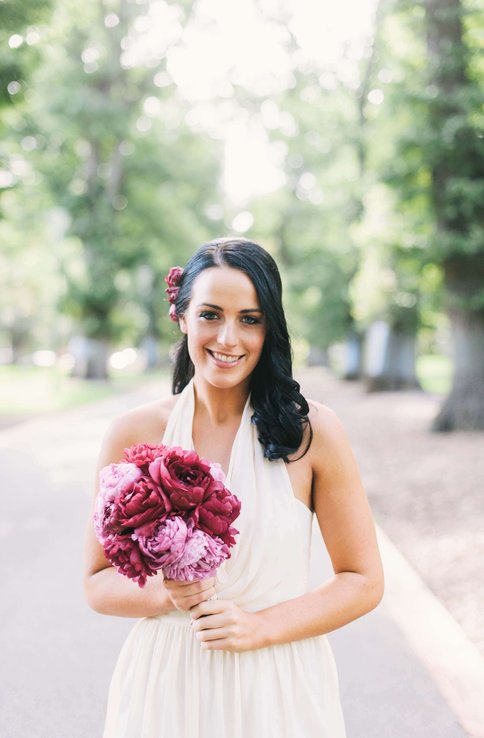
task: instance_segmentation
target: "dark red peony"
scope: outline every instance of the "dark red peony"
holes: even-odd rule
[[[120,573],[137,582],[140,587],[144,586],[148,577],[156,573],[140,550],[138,543],[133,539],[131,535],[118,535],[116,536],[109,536],[105,539],[104,546],[104,550],[107,558],[115,567]]]
[[[149,467],[149,472],[152,478],[162,487],[169,498],[174,510],[183,511],[192,510],[197,507],[206,499],[224,489],[223,483],[213,478],[211,471],[210,464],[204,461],[193,451],[187,451],[177,447],[167,449],[164,454],[153,461]]]
[[[139,480],[133,483],[131,491],[120,497],[117,501],[115,517],[121,529],[129,528],[134,529],[145,525],[155,520],[164,520],[171,511],[172,506],[166,494],[151,478],[144,476]]]

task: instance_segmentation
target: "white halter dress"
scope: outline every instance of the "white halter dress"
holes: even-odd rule
[[[345,731],[339,696],[338,681],[333,655],[326,637],[319,636],[247,652],[203,651],[191,628],[189,613],[175,611],[165,615],[141,619],[130,633],[119,656],[110,687],[104,738],[345,738]],[[246,611],[256,611],[299,596],[307,590],[312,521],[312,511],[294,496],[285,464],[282,460],[270,462],[264,458],[255,427],[251,422],[252,408],[248,399],[232,449],[226,485],[241,501],[241,512],[234,525],[240,532],[230,558],[218,569],[216,585],[218,599],[231,599]],[[192,425],[194,410],[194,389],[192,381],[181,394],[170,416],[163,440],[165,444],[193,448]]]

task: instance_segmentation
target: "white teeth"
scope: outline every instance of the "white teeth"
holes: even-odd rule
[[[239,358],[238,356],[234,357],[232,357],[214,352],[212,352],[213,356],[219,361],[221,361],[225,363],[233,363],[237,362]]]

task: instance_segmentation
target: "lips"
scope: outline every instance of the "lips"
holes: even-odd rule
[[[207,349],[208,353],[219,363],[229,366],[237,364],[242,357],[243,359],[243,355],[230,355],[217,352]]]

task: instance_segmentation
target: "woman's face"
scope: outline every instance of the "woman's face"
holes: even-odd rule
[[[212,385],[222,389],[232,388],[248,381],[260,358],[266,334],[265,318],[262,312],[254,285],[248,276],[242,271],[224,266],[206,269],[200,273],[193,283],[191,299],[184,316],[179,321],[182,332],[187,334],[189,354],[194,365],[196,378],[203,378]]]

